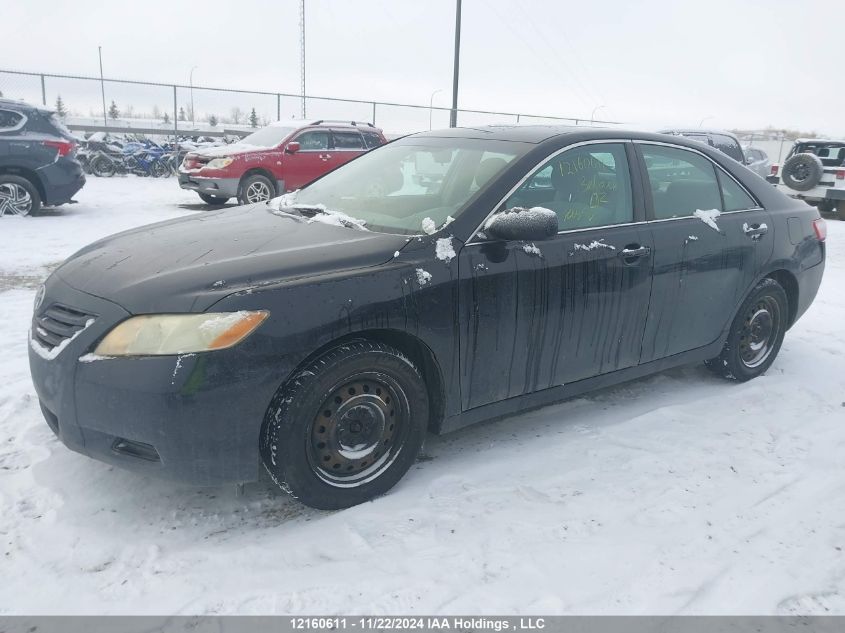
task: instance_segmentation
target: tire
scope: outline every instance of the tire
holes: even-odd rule
[[[415,461],[421,449],[428,424],[429,402],[424,380],[415,365],[399,351],[382,343],[360,340],[340,345],[328,351],[304,368],[279,389],[266,413],[260,447],[263,463],[273,479],[281,488],[310,507],[327,510],[347,508],[384,494],[395,485]]]
[[[782,344],[787,327],[788,311],[788,299],[782,286],[775,280],[767,278],[759,282],[741,306],[731,325],[727,339],[720,355],[716,358],[706,361],[707,367],[725,378],[742,382],[752,379],[764,373],[774,361]]]
[[[249,204],[267,201],[275,196],[275,187],[271,180],[265,176],[258,174],[254,174],[241,181],[237,197],[239,204]]]
[[[158,178],[165,177],[170,175],[169,170],[165,164],[159,161],[154,161],[150,168],[150,172],[153,177]]]
[[[42,205],[41,197],[36,187],[27,179],[19,176],[11,175],[0,175],[0,218],[4,215],[11,215],[26,216],[38,213]]]
[[[212,205],[222,205],[229,201],[229,197],[220,197],[202,193],[198,193],[199,197],[207,204]]]
[[[782,180],[785,185],[794,190],[799,191],[807,191],[818,185],[822,177],[824,168],[822,162],[815,154],[809,153],[800,153],[791,157],[784,163],[782,171]]]
[[[116,167],[112,161],[102,157],[98,157],[92,161],[91,166],[92,173],[96,176],[101,177],[112,177],[116,172]]]

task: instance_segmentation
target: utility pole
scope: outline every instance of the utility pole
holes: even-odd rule
[[[104,126],[108,127],[105,95],[104,88],[103,70],[102,59],[102,47],[98,46],[99,65],[100,71],[102,101],[104,122]]]
[[[456,12],[455,35],[454,56],[453,77],[452,106],[450,116],[450,127],[457,127],[457,115],[459,70],[460,46],[461,18],[461,0],[456,0]]]
[[[301,107],[301,118],[306,119],[306,90],[305,79],[306,75],[305,54],[305,0],[300,0],[300,61]]]

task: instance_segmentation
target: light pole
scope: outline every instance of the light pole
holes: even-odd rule
[[[455,128],[457,124],[458,96],[459,74],[460,46],[461,20],[461,0],[456,0],[456,11],[455,34],[454,54],[453,77],[452,100],[452,106],[450,116],[450,127]]]
[[[429,130],[433,129],[432,128],[432,121],[433,103],[433,99],[436,94],[442,92],[442,89],[438,89],[434,91],[433,91],[430,98],[430,113]]]
[[[709,116],[702,118],[699,124],[699,128],[701,128],[702,127],[704,122],[710,119],[712,119],[716,117],[712,115],[710,116]]]
[[[191,117],[192,125],[195,125],[194,102],[193,97],[193,83],[192,79],[193,71],[199,66],[193,66],[190,71],[189,76],[190,93],[191,107]]]
[[[590,122],[591,126],[593,124],[596,112],[600,110],[601,109],[606,107],[606,105],[602,104],[603,105],[599,105],[594,108],[591,114]]]

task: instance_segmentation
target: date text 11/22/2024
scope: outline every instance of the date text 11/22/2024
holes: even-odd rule
[[[512,630],[541,630],[545,628],[545,618],[519,617],[504,617],[500,618],[452,616],[448,617],[420,617],[362,616],[357,618],[337,617],[295,617],[290,620],[291,628],[295,630],[339,630],[350,629],[373,630],[455,630],[459,631],[472,630],[478,631],[483,630],[497,631]]]

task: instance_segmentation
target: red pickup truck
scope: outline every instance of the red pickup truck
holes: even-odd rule
[[[202,200],[209,204],[222,204],[234,197],[242,204],[261,202],[288,191],[293,191],[365,152],[386,143],[382,130],[368,123],[317,120],[309,122],[280,121],[257,131],[235,144],[194,151],[186,155],[179,169],[179,183],[182,188],[196,191]]]

